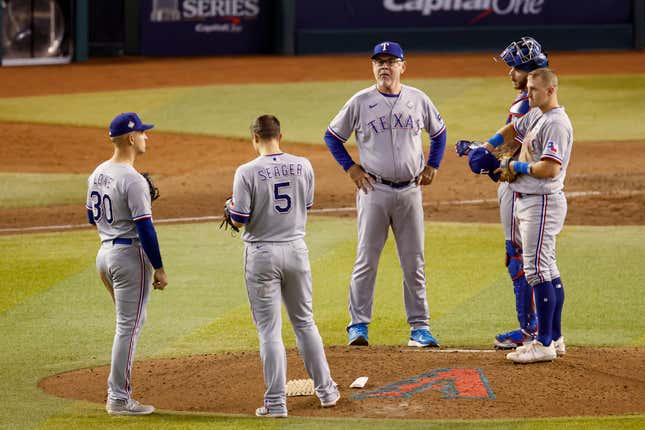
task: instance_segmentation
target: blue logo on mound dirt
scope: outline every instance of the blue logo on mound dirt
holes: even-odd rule
[[[350,400],[360,400],[374,398],[389,398],[393,399],[410,398],[415,394],[431,390],[443,392],[442,398],[457,399],[465,398],[470,399],[495,399],[495,396],[482,370],[478,368],[445,368],[433,370],[427,373],[422,374],[362,393],[350,396]]]

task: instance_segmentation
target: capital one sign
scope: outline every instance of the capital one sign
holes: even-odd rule
[[[436,12],[485,11],[489,11],[498,15],[537,15],[541,13],[546,0],[383,0],[383,7],[388,11],[396,13],[399,12],[417,12],[425,16],[429,16]]]

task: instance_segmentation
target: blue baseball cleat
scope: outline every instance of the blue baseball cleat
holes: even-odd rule
[[[368,346],[368,325],[364,323],[360,323],[347,327],[347,329],[349,340],[349,345],[360,346]]]
[[[534,336],[521,329],[517,329],[512,331],[496,335],[495,338],[494,345],[496,349],[513,349],[523,345],[534,340]]]
[[[422,347],[439,347],[439,343],[432,335],[428,329],[423,328],[421,329],[415,329],[411,331],[410,338],[407,346]]]

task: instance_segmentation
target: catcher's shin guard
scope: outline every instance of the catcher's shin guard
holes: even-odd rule
[[[534,333],[536,329],[537,319],[537,314],[535,313],[533,297],[533,290],[528,283],[524,275],[521,251],[516,247],[512,241],[506,241],[506,265],[513,284],[516,301],[516,311],[520,327],[529,333]]]

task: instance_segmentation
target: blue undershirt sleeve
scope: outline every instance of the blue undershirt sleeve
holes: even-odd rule
[[[86,209],[88,221],[90,224],[94,225],[96,224],[94,220],[93,213],[94,212],[90,209]]]
[[[355,164],[350,155],[344,146],[342,141],[333,135],[327,130],[324,137],[324,140],[329,150],[335,159],[342,167],[346,171],[353,165]]]
[[[438,169],[441,163],[445,150],[446,145],[447,133],[444,128],[444,131],[433,139],[431,139],[431,143],[428,158],[427,165],[434,167],[436,169]]]
[[[150,218],[146,218],[135,222],[135,224],[140,241],[145,253],[155,269],[163,267],[156,231]]]

